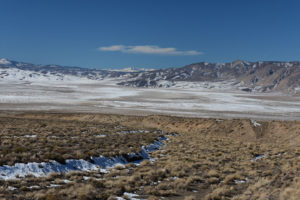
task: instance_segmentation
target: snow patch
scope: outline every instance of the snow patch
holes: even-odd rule
[[[140,198],[139,197],[138,199],[139,195],[132,193],[125,192],[123,195],[124,196],[127,198],[120,197],[116,197],[117,199],[118,200],[128,200],[126,199],[133,200],[144,200]]]
[[[8,190],[13,191],[18,189],[12,186],[8,186]]]
[[[261,124],[252,119],[250,120],[252,124],[256,127],[262,126],[261,125]]]
[[[36,135],[24,135],[24,137],[29,138],[36,138],[38,136]]]
[[[252,161],[257,161],[257,160],[265,158],[265,154],[261,154],[263,155],[259,155],[252,159]]]
[[[36,185],[32,185],[34,186],[30,186],[27,188],[32,189],[40,189],[40,186]]]
[[[91,157],[92,162],[87,161],[82,159],[77,160],[73,159],[66,160],[65,164],[58,163],[57,161],[54,161],[38,163],[34,162],[25,164],[26,163],[17,163],[12,166],[5,165],[0,167],[0,179],[8,180],[13,179],[20,178],[24,177],[28,175],[32,175],[36,177],[48,176],[51,172],[62,173],[67,173],[71,171],[88,171],[99,170],[103,173],[107,173],[108,169],[112,168],[116,166],[123,166],[128,163],[133,163],[138,164],[144,160],[149,159],[153,161],[148,154],[151,152],[160,149],[164,145],[163,140],[164,142],[167,138],[163,137],[159,137],[154,143],[147,146],[142,146],[141,152],[128,154],[124,156],[108,157],[101,156],[99,157]]]
[[[95,136],[98,137],[103,138],[107,136],[103,134],[100,134]]]
[[[245,179],[239,180],[241,179],[236,179],[234,180],[235,184],[239,184],[246,183],[247,180],[248,182],[248,178],[246,177]]]
[[[128,134],[143,133],[147,133],[150,131],[142,130],[132,130],[128,131],[121,131],[116,134]]]
[[[1,59],[0,60],[0,64],[4,64],[3,65],[7,64],[11,64],[11,62],[4,58],[3,58]]]
[[[47,188],[51,188],[60,187],[62,185],[56,184],[49,184],[51,185],[47,186]]]

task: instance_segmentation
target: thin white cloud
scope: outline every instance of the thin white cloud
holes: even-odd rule
[[[121,51],[126,47],[122,45],[111,45],[113,46],[101,47],[98,49],[101,51]]]
[[[200,55],[203,53],[198,51],[193,50],[185,51],[180,51],[175,48],[172,47],[164,48],[154,45],[139,45],[135,46],[117,45],[113,45],[111,46],[107,46],[99,47],[98,50],[103,51],[118,51],[126,53],[131,53],[150,54],[170,55],[191,55],[189,56],[196,55]]]

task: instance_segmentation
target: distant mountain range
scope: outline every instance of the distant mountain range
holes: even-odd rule
[[[197,85],[204,86],[208,88],[215,87],[216,82],[222,90],[222,85],[228,85],[247,92],[268,92],[275,91],[292,94],[300,93],[300,62],[286,62],[270,61],[250,62],[239,60],[229,63],[210,63],[202,62],[189,65],[179,68],[171,68],[156,70],[137,69],[111,70],[104,70],[75,67],[68,67],[56,65],[38,65],[27,63],[12,61],[5,59],[0,59],[0,81],[10,80],[21,81],[43,81],[48,80],[50,81],[61,80],[59,81],[80,79],[93,80],[115,79],[118,85],[134,87],[178,87],[184,85],[196,87]]]

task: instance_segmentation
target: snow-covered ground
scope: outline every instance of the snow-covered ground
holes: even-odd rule
[[[116,166],[124,165],[130,162],[124,156],[110,157],[98,156],[100,157],[92,157],[93,162],[87,161],[82,159],[78,160],[71,159],[67,160],[65,164],[62,164],[55,161],[38,163],[17,163],[12,166],[3,165],[5,166],[0,166],[0,179],[8,180],[13,179],[24,177],[28,175],[32,175],[36,177],[46,176],[53,172],[60,173],[67,173],[71,171],[86,171],[99,170],[103,173],[107,173],[107,170]],[[162,142],[168,138],[161,137],[151,145],[141,147],[141,152],[137,153],[128,154],[127,156],[130,158],[136,158],[133,163],[138,164],[146,159],[151,159],[149,153],[159,149],[165,144]]]
[[[171,115],[200,117],[233,118],[269,119],[296,120],[300,120],[300,97],[293,97],[277,93],[249,93],[236,90],[231,87],[232,83],[200,83],[180,82],[170,88],[138,88],[117,86],[117,79],[92,80],[70,76],[63,79],[53,80],[53,78],[45,77],[43,79],[21,80],[16,81],[13,77],[11,78],[0,79],[0,110],[15,111],[56,111],[79,112],[118,113],[119,114],[167,114]]]

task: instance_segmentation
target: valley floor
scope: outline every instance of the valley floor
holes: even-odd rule
[[[101,169],[86,171],[77,170],[67,173],[53,173],[48,176],[36,177],[30,175],[8,180],[0,179],[0,198],[5,199],[125,199],[184,199],[188,200],[197,199],[272,199],[276,200],[299,199],[300,175],[300,122],[296,121],[254,120],[244,119],[210,119],[164,116],[159,115],[139,116],[131,116],[105,114],[21,112],[13,114],[1,113],[1,137],[5,137],[7,147],[15,148],[26,143],[26,139],[32,141],[32,146],[27,149],[33,157],[24,158],[21,162],[32,161],[40,162],[50,158],[44,157],[52,146],[66,154],[60,162],[73,157],[84,158],[85,146],[94,145],[94,152],[117,155],[116,149],[122,147],[123,154],[138,151],[138,147],[152,143],[158,135],[166,137],[165,146],[151,153],[151,160],[145,160],[137,165],[130,163],[123,165],[117,166],[104,173]],[[64,140],[48,144],[49,150],[38,151],[40,141],[25,135],[33,135],[44,140],[52,140],[50,136],[62,137]],[[2,163],[13,164],[18,161],[9,158],[5,160],[5,153],[0,151]],[[72,151],[63,144],[72,144],[80,154],[72,156]],[[105,140],[99,139],[95,144],[92,137],[105,133]],[[109,145],[97,145],[106,140],[108,142],[115,141],[117,146]],[[74,144],[74,137],[82,138],[75,142],[78,146]],[[129,132],[136,130],[145,130],[140,132]],[[117,137],[113,134],[125,133]],[[23,152],[16,151],[15,155]]]
[[[203,83],[181,82],[177,84],[175,88],[137,88],[117,86],[115,80],[106,79],[101,81],[64,81],[43,81],[39,82],[19,81],[4,81],[0,82],[0,108],[1,112],[28,111],[67,112],[121,114],[139,115],[160,114],[176,116],[214,118],[250,118],[257,119],[300,120],[300,97],[278,93],[250,93],[235,89],[231,82],[225,83]]]

